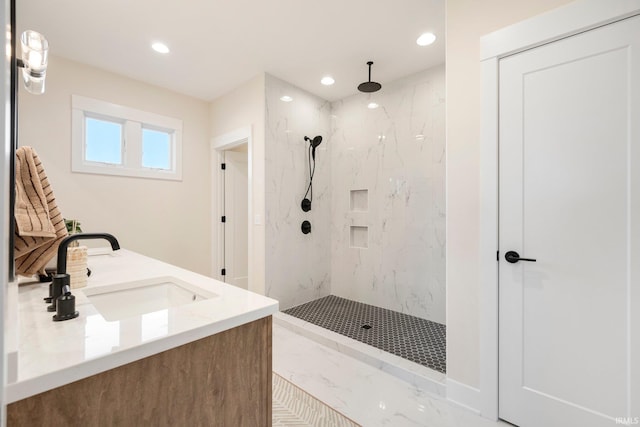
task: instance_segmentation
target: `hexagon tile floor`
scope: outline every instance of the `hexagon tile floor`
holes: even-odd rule
[[[385,351],[443,373],[446,373],[446,326],[435,322],[401,313],[330,295],[286,310],[285,313]]]

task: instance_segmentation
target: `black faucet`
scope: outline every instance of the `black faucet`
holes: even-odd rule
[[[63,239],[58,248],[57,270],[49,289],[50,296],[44,300],[52,304],[46,308],[49,312],[57,311],[57,314],[52,317],[54,321],[68,320],[77,317],[78,313],[75,309],[75,297],[71,294],[70,287],[70,276],[66,274],[67,260],[67,253],[69,244],[76,240],[99,239],[103,239],[109,241],[113,250],[119,250],[120,246],[118,241],[113,235],[106,233],[81,233],[71,235]]]
[[[57,269],[57,274],[66,274],[67,252],[69,244],[76,240],[103,239],[109,241],[113,250],[119,250],[120,246],[118,240],[113,235],[106,233],[80,233],[78,234],[74,234],[67,237],[62,240],[58,248]]]

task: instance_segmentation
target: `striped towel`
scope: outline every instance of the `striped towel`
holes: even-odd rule
[[[15,235],[14,252],[17,273],[24,276],[31,276],[37,273],[44,274],[44,267],[55,255],[61,240],[68,235],[63,218],[57,206],[53,192],[41,162],[36,153],[31,147],[19,147],[16,152],[16,198],[14,211],[15,219]]]

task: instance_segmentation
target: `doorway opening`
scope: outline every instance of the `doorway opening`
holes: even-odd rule
[[[249,289],[250,272],[251,266],[249,251],[251,237],[251,229],[248,224],[251,216],[251,184],[250,180],[251,162],[251,135],[250,128],[244,128],[216,138],[212,141],[212,165],[213,169],[212,202],[212,247],[213,251],[212,268],[212,277],[225,282],[244,289]]]

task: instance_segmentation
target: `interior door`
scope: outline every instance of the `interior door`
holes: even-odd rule
[[[640,348],[638,335],[640,331],[640,92],[640,17],[633,17],[500,60],[500,121],[499,334],[499,417],[520,426],[616,426],[616,419],[639,420]],[[510,262],[505,259],[506,252],[515,251]],[[517,260],[518,256],[536,261]]]
[[[248,289],[248,161],[247,152],[225,151],[225,158],[226,168],[224,174],[225,179],[224,192],[224,210],[225,220],[224,257],[226,274],[225,281],[241,288]]]

